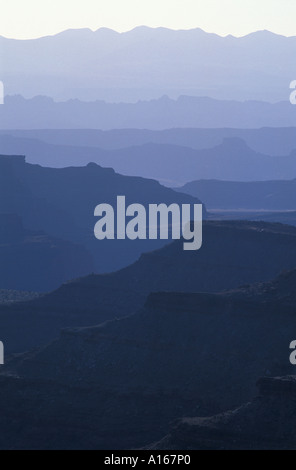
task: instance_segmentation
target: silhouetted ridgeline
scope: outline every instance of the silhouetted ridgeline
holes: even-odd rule
[[[295,450],[296,444],[296,438],[294,418],[295,414],[296,382],[296,376],[274,377],[262,377],[257,383],[259,395],[248,403],[236,409],[208,418],[184,418],[174,425],[167,436],[157,443],[146,447],[146,449],[157,450],[226,450]]]
[[[88,29],[66,31],[53,36],[23,41],[0,37],[0,47],[3,57],[1,73],[8,94],[20,93],[29,96],[40,94],[50,95],[62,100],[73,98],[89,100],[106,98],[110,101],[133,101],[155,98],[169,92],[173,97],[191,93],[195,95],[242,101],[250,99],[271,101],[288,100],[289,92],[289,81],[294,78],[295,68],[291,59],[294,55],[296,41],[295,37],[285,37],[266,31],[260,31],[238,38],[231,36],[223,37],[205,32],[198,28],[186,31],[177,31],[161,28],[139,27],[125,33],[120,33],[104,28],[94,32]]]
[[[257,101],[221,101],[205,97],[180,96],[176,101],[165,96],[151,101],[140,101],[136,103],[108,103],[101,101],[87,102],[76,100],[57,102],[46,96],[38,96],[27,100],[20,96],[6,96],[4,104],[0,107],[0,115],[1,129],[100,129],[105,130],[134,128],[159,130],[178,127],[183,128],[197,127],[202,128],[223,128],[227,127],[247,129],[266,127],[295,127],[296,113],[296,107],[289,102],[289,89],[285,81],[284,90],[288,90],[284,101],[273,103]]]
[[[42,230],[51,236],[82,245],[92,256],[93,264],[89,264],[89,270],[75,271],[64,280],[72,279],[78,275],[82,275],[93,272],[103,272],[115,270],[134,262],[144,252],[158,248],[166,244],[169,240],[110,240],[98,241],[94,235],[94,227],[97,220],[94,216],[95,207],[101,203],[110,203],[116,210],[117,195],[126,195],[126,204],[138,203],[143,205],[147,208],[149,204],[159,203],[197,204],[199,200],[187,195],[183,195],[162,186],[158,182],[141,178],[127,177],[116,174],[111,168],[102,168],[93,163],[81,168],[68,167],[61,169],[44,168],[38,165],[27,164],[24,157],[18,157],[0,156],[0,213],[7,213],[16,214],[22,218],[24,226],[30,230]],[[33,284],[25,288],[36,290]],[[20,288],[14,285],[9,288]],[[45,284],[44,291],[49,287]]]
[[[196,179],[212,179],[236,181],[281,180],[296,177],[296,154],[294,150],[290,155],[279,157],[261,154],[248,147],[244,141],[239,138],[227,138],[219,145],[209,149],[198,150],[171,144],[147,144],[120,149],[106,150],[94,147],[65,146],[49,144],[38,140],[0,135],[0,152],[7,154],[26,154],[28,163],[38,164],[43,166],[59,168],[71,166],[83,166],[93,162],[107,168],[112,167],[118,173],[130,176],[138,176],[155,179],[169,186],[179,186]]]
[[[280,276],[275,282],[249,287],[245,296],[245,288],[223,294],[162,293],[153,295],[136,315],[89,328],[66,329],[58,340],[37,351],[13,357],[1,371],[0,404],[0,447],[5,448],[13,435],[13,448],[83,448],[116,449],[140,447],[159,440],[170,432],[171,421],[188,416],[208,416],[234,408],[256,396],[255,383],[259,376],[290,375],[294,369],[289,362],[289,345],[296,327],[295,308],[295,271]],[[249,448],[261,446],[269,448],[285,447],[289,448],[295,445],[293,418],[295,414],[295,380],[279,382],[265,379],[261,384],[261,397],[238,411],[214,418],[183,421],[166,441],[175,449],[214,447]],[[36,398],[42,413],[36,413]],[[236,429],[238,442],[233,442]],[[279,416],[286,418],[279,425]]]
[[[220,145],[225,138],[239,138],[245,141],[250,148],[259,153],[276,156],[284,156],[289,154],[292,150],[296,149],[296,135],[295,126],[288,128],[232,129],[231,128],[211,129],[190,128],[188,129],[177,128],[160,131],[156,131],[144,129],[116,129],[105,131],[94,129],[44,129],[22,130],[0,130],[0,136],[9,135],[20,138],[35,139],[51,144],[61,146],[70,146],[97,147],[107,150],[138,146],[151,143],[158,144],[167,144],[193,148],[199,150]],[[3,145],[2,139],[0,139],[1,144]],[[25,141],[21,141],[24,146]]]
[[[279,224],[270,224],[255,222],[241,222],[205,222],[204,227],[204,244],[198,252],[184,252],[182,240],[174,242],[156,251],[142,255],[137,262],[120,271],[104,275],[93,275],[65,284],[54,292],[33,301],[0,308],[0,329],[5,330],[7,352],[20,352],[46,343],[57,337],[61,328],[95,325],[105,321],[130,315],[142,307],[148,295],[152,292],[166,291],[173,292],[212,292],[236,288],[241,285],[270,280],[276,276],[283,270],[293,269],[296,265],[296,228]],[[204,303],[203,310],[208,311],[208,304]],[[19,325],[21,321],[22,327],[21,331]]]

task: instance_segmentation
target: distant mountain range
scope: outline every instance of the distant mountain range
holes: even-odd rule
[[[222,99],[247,100],[251,99],[273,101],[288,100],[290,83],[294,78],[295,70],[292,58],[296,47],[296,38],[280,36],[267,31],[260,31],[241,38],[236,38],[232,36],[222,37],[205,32],[200,29],[174,31],[163,28],[152,29],[147,27],[139,27],[131,31],[120,34],[114,31],[102,28],[94,32],[86,29],[78,30],[69,30],[54,36],[31,40],[16,40],[0,37],[0,45],[2,61],[1,75],[7,94],[20,93],[27,97],[43,94],[59,99],[79,98],[83,100],[106,99],[110,101],[135,101],[141,99],[154,99],[166,93],[175,98],[182,94],[204,96]]]
[[[114,129],[109,131],[105,131],[94,129],[44,129],[22,130],[0,130],[0,141],[3,146],[4,141],[1,137],[8,135],[15,137],[42,141],[46,143],[60,146],[83,147],[93,147],[108,150],[113,150],[149,144],[163,144],[176,145],[182,147],[187,147],[198,150],[209,148],[222,144],[225,138],[239,138],[245,141],[250,148],[258,153],[275,156],[284,156],[290,154],[292,150],[296,150],[296,136],[295,127],[288,128],[233,129],[229,128],[213,129],[189,128],[176,128],[158,131],[135,129]],[[24,146],[26,141],[22,141]],[[26,151],[28,147],[24,147]]]
[[[56,102],[51,98],[44,96],[37,96],[31,99],[25,99],[21,96],[6,96],[4,104],[0,106],[0,129],[98,129],[105,130],[130,128],[160,130],[171,128],[232,128],[249,129],[267,127],[296,127],[296,107],[290,104],[289,100],[273,103],[254,101],[222,101],[204,97],[180,96],[177,100],[171,99],[167,96],[150,101],[139,101],[135,103],[119,103],[113,104],[102,101],[86,102],[75,100]]]
[[[287,180],[296,177],[296,151],[292,151],[290,155],[277,157],[261,154],[252,150],[241,138],[226,138],[221,144],[209,149],[197,150],[187,147],[177,145],[152,143],[118,149],[106,150],[96,147],[77,147],[66,145],[54,145],[34,139],[0,135],[0,152],[4,154],[25,154],[28,162],[54,168],[73,166],[83,166],[93,162],[107,168],[111,167],[120,174],[155,179],[168,186],[180,186],[195,179],[214,179],[234,181]]]
[[[194,196],[198,194],[202,198],[208,209],[225,209],[270,210],[275,211],[279,210],[286,211],[296,211],[296,179],[288,181],[273,181],[247,182],[235,182],[212,180],[201,180],[188,183],[177,190]]]

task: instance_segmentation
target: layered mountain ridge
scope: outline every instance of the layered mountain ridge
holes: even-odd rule
[[[293,443],[293,436],[284,443],[284,425],[278,426],[277,416],[290,413],[290,419],[284,423],[285,429],[290,430],[295,412],[295,400],[289,398],[293,385],[284,388],[269,377],[292,375],[293,367],[289,362],[289,345],[296,326],[294,303],[273,303],[255,295],[253,299],[245,295],[242,287],[240,296],[227,292],[223,294],[161,293],[149,298],[144,308],[134,315],[102,324],[96,327],[66,329],[58,340],[36,351],[12,357],[1,372],[0,428],[6,425],[6,433],[0,433],[0,447],[5,447],[6,439],[16,426],[22,428],[14,442],[15,448],[27,448],[28,444],[35,448],[89,448],[116,449],[142,447],[152,442],[160,442],[156,448],[176,449],[219,447],[237,447],[262,445],[275,448],[285,446],[289,448]],[[254,292],[260,291],[263,297],[272,285],[278,299],[284,298],[287,290],[294,291],[295,272],[281,276],[271,283],[254,286]],[[232,413],[225,412],[253,399],[257,395],[253,385],[259,376],[265,376],[262,397]],[[32,407],[37,397],[43,411],[37,421],[32,415]],[[170,422],[182,418],[175,431],[170,430]],[[241,428],[235,442],[236,421]],[[271,419],[272,425],[266,431],[268,439],[264,441],[264,433]],[[252,434],[243,429],[255,429],[258,424],[257,432]],[[18,415],[12,421],[13,409],[18,409]],[[199,416],[204,418],[183,419],[186,416]],[[205,417],[221,413],[216,419]],[[213,427],[223,430],[217,435]],[[80,420],[83,412],[83,426]],[[164,443],[160,439],[166,435]]]
[[[197,29],[176,31],[163,28],[140,27],[121,34],[103,28],[95,32],[88,30],[71,30],[52,36],[27,41],[0,38],[0,45],[2,52],[2,77],[8,94],[21,93],[27,96],[43,94],[63,100],[71,98],[90,100],[106,98],[110,101],[132,101],[157,98],[168,92],[173,98],[190,92],[195,95],[234,100],[244,100],[251,99],[271,101],[289,99],[289,83],[287,77],[292,81],[294,72],[291,61],[295,48],[295,37],[285,37],[265,31],[259,31],[241,38],[231,36],[223,37]]]
[[[294,421],[295,417],[296,376],[286,376],[284,377],[262,378],[257,382],[258,396],[248,403],[234,410],[208,418],[184,418],[174,425],[169,435],[157,443],[147,447],[147,449],[182,450],[289,450],[295,450],[296,440]]]

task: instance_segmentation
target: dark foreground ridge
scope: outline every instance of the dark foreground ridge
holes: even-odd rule
[[[296,376],[291,376],[271,378],[261,378],[257,384],[259,391],[258,396],[248,403],[232,411],[227,412],[208,418],[184,418],[174,425],[168,435],[160,441],[147,447],[147,449],[182,450],[283,450],[294,450],[296,446],[295,415],[296,411],[295,403],[296,397]]]
[[[294,374],[289,361],[289,348],[296,326],[294,295],[296,275],[294,271],[282,275],[274,281],[221,294],[164,293],[154,294],[149,297],[144,308],[134,315],[89,328],[69,328],[63,331],[59,339],[38,350],[11,357],[2,371],[0,393],[0,448],[5,448],[14,441],[14,448],[88,448],[115,449],[144,447],[169,435],[172,421],[189,416],[211,416],[233,409],[253,399],[256,394],[254,385],[258,377],[284,376]],[[278,430],[278,415],[287,409],[290,414],[289,422],[284,422],[288,430],[296,411],[295,402],[283,393],[276,399],[263,398],[238,413],[246,413],[250,409],[251,420],[257,419],[253,411],[258,409],[258,417],[269,405],[275,408],[259,429],[263,437],[269,419],[271,424],[266,432],[269,445],[275,448],[283,445],[282,437]],[[181,447],[191,447],[190,438],[188,445],[182,441]],[[291,446],[291,440],[284,445]],[[245,426],[251,426],[247,420]]]

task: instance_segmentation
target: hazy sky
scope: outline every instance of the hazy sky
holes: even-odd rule
[[[0,35],[15,38],[30,38],[53,34],[69,28],[82,28],[87,27],[95,30],[101,27],[108,27],[121,32],[129,30],[139,25],[147,25],[153,27],[162,26],[174,29],[186,29],[199,27],[209,32],[215,32],[221,35],[231,34],[240,36],[259,29],[268,29],[274,32],[285,35],[296,35],[296,0],[2,0],[0,14]]]

